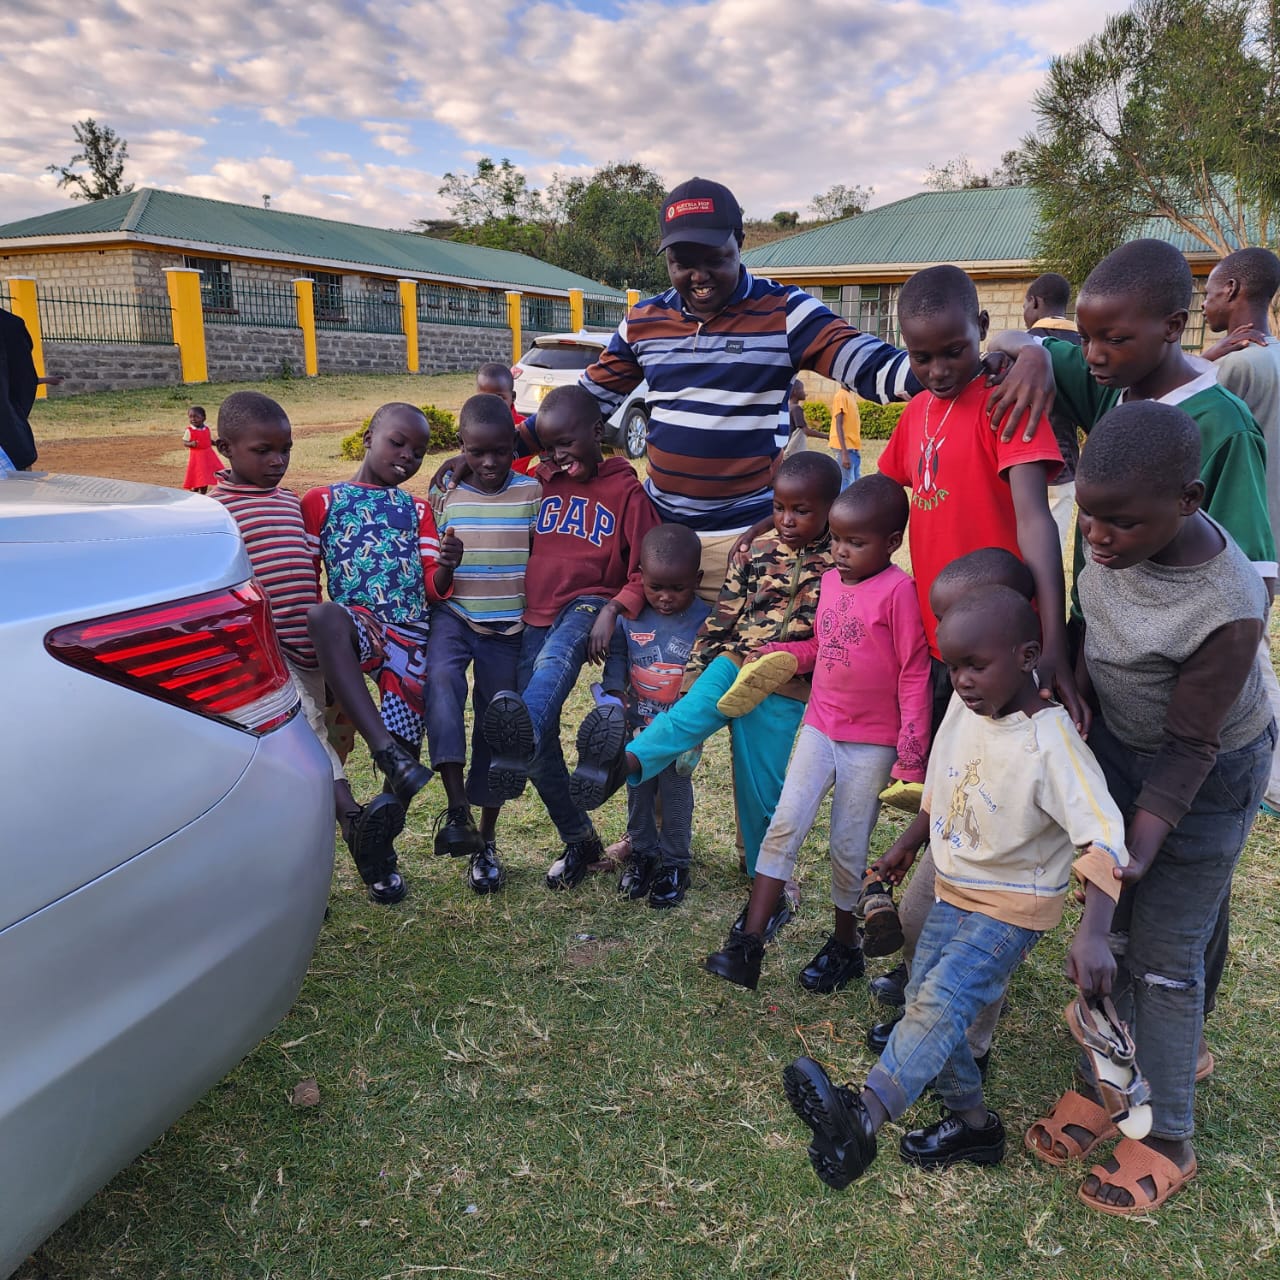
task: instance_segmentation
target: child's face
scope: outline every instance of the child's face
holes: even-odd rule
[[[827,525],[830,502],[818,498],[804,482],[790,477],[782,477],[775,481],[773,503],[774,527],[783,543],[792,548],[799,548],[814,542],[821,536]]]
[[[545,410],[538,415],[538,434],[542,444],[543,456],[573,480],[584,482],[594,477],[602,460],[600,445],[603,432],[603,424],[597,413],[593,418],[575,415],[574,408],[561,406],[549,412]]]
[[[514,404],[514,388],[509,382],[501,382],[485,377],[478,377],[476,383],[476,393],[496,395],[509,405]]]
[[[430,427],[423,416],[404,413],[382,419],[376,427],[366,431],[364,438],[367,454],[356,477],[357,481],[382,487],[397,487],[417,473],[430,445]]]
[[[908,353],[911,370],[922,384],[939,399],[952,399],[959,395],[980,370],[980,347],[987,334],[988,318],[986,311],[974,315],[956,305],[928,315],[919,315],[901,320],[902,341]]]
[[[461,454],[472,470],[474,485],[482,491],[491,493],[499,491],[507,480],[515,454],[515,437],[510,423],[503,427],[488,423],[468,424],[460,430]]]
[[[1012,643],[997,634],[990,619],[980,614],[967,613],[945,615],[938,627],[937,642],[941,658],[947,664],[953,688],[972,712],[990,718],[998,718],[1018,709],[1028,694],[1033,698],[1037,696],[1032,675],[1041,652],[1038,642]]]
[[[736,239],[731,237],[726,244],[716,247],[690,243],[678,243],[667,248],[665,255],[670,280],[689,312],[697,317],[712,318],[725,308],[738,285],[740,269],[740,253]]]
[[[1154,373],[1173,350],[1177,350],[1187,317],[1187,311],[1179,311],[1167,316],[1157,316],[1144,311],[1129,298],[1103,296],[1085,293],[1077,301],[1077,326],[1082,338],[1082,351],[1092,376],[1103,387],[1132,388]]]
[[[1186,487],[1180,496],[1131,491],[1096,481],[1086,476],[1077,476],[1077,497],[1080,533],[1088,545],[1092,560],[1102,567],[1116,570],[1128,568],[1157,556],[1177,537],[1186,519],[1199,509],[1204,486],[1198,481]]]
[[[291,427],[286,419],[276,421],[258,422],[241,428],[231,440],[218,439],[215,446],[229,463],[231,483],[272,490],[281,483],[287,471],[292,446]]]
[[[856,583],[883,571],[890,563],[893,552],[902,544],[902,531],[885,534],[872,528],[854,512],[852,516],[833,510],[829,514],[832,559],[842,581],[846,583]]]
[[[190,408],[187,413],[188,421],[191,426],[198,427],[203,426],[206,420],[206,415],[202,410],[195,408]]]
[[[670,564],[642,551],[640,568],[646,602],[660,615],[673,616],[684,612],[692,603],[702,575],[696,565]]]

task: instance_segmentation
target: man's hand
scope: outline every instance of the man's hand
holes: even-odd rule
[[[464,551],[464,543],[451,530],[447,530],[440,535],[437,562],[438,566],[447,569],[451,572],[457,568],[461,561]]]
[[[1029,442],[1033,439],[1037,425],[1053,404],[1055,389],[1051,357],[1043,347],[1036,343],[1031,343],[1021,349],[1011,365],[999,369],[994,366],[998,363],[1003,366],[1008,357],[1000,352],[989,353],[984,362],[987,368],[986,384],[993,388],[987,403],[989,419],[993,429],[999,431],[1003,443],[1011,442],[1021,425],[1023,442]]]
[[[441,464],[431,478],[430,487],[437,489],[454,489],[461,481],[471,478],[471,468],[463,455],[458,455]]]
[[[846,449],[839,450],[839,464],[842,469],[847,471],[851,469],[852,461],[849,451]]]
[[[1211,361],[1215,361],[1232,352],[1241,350],[1252,344],[1262,346],[1267,345],[1267,335],[1250,324],[1245,324],[1231,330],[1221,338],[1201,352],[1202,357]]]
[[[604,606],[594,622],[588,639],[587,660],[595,665],[603,663],[608,653],[619,610],[616,604],[610,602]]]
[[[1066,965],[1067,975],[1085,997],[1110,995],[1117,970],[1116,960],[1105,937],[1097,936],[1082,930],[1077,932],[1069,949]]]

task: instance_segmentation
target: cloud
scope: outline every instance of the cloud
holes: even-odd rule
[[[613,160],[639,160],[673,183],[698,172],[728,181],[754,216],[804,205],[835,182],[875,186],[877,204],[912,193],[926,168],[964,152],[978,168],[990,167],[1034,125],[1030,102],[1048,58],[1087,37],[1120,0],[1006,0],[1002,2],[906,0],[631,0],[603,15],[576,8],[570,0],[401,0],[313,0],[302,8],[211,0],[186,8],[167,0],[91,0],[74,12],[55,0],[0,7],[0,73],[8,101],[23,105],[0,123],[0,221],[54,208],[63,201],[43,167],[70,159],[73,122],[92,114],[129,140],[131,181],[257,204],[267,190],[274,205],[395,226],[446,212],[436,192],[444,171],[467,171],[480,155],[512,155],[538,187],[557,172],[578,175]],[[421,157],[424,168],[377,161]]]

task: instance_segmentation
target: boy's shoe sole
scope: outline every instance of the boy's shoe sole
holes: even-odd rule
[[[495,797],[503,801],[517,799],[523,794],[536,746],[532,720],[522,699],[515,692],[506,691],[497,693],[483,713],[482,734],[492,754],[488,774],[488,785]]]
[[[737,718],[747,714],[794,677],[799,663],[789,652],[772,652],[744,665],[733,684],[717,702],[717,710],[728,718]]]
[[[389,905],[402,900],[407,895],[407,888],[396,870],[397,857],[393,842],[405,827],[405,808],[393,794],[383,792],[374,797],[354,819],[349,847],[358,872],[368,889],[371,900],[381,905]],[[384,886],[375,890],[374,885]]]
[[[783,1075],[785,1092],[793,1111],[812,1130],[813,1138],[808,1150],[811,1163],[820,1181],[836,1189],[842,1189],[861,1175],[876,1157],[877,1141],[869,1116],[857,1095],[834,1085],[820,1065],[809,1057],[799,1057],[785,1069]]]
[[[626,741],[625,712],[620,704],[604,703],[593,708],[583,720],[577,733],[578,764],[570,777],[569,787],[571,799],[580,808],[587,811],[599,808],[620,786],[619,763]]]

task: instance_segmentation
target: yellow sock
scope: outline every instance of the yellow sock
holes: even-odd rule
[[[728,718],[737,718],[748,713],[794,676],[798,665],[794,656],[786,652],[772,652],[748,663],[742,668],[733,684],[718,701],[717,709]]]

